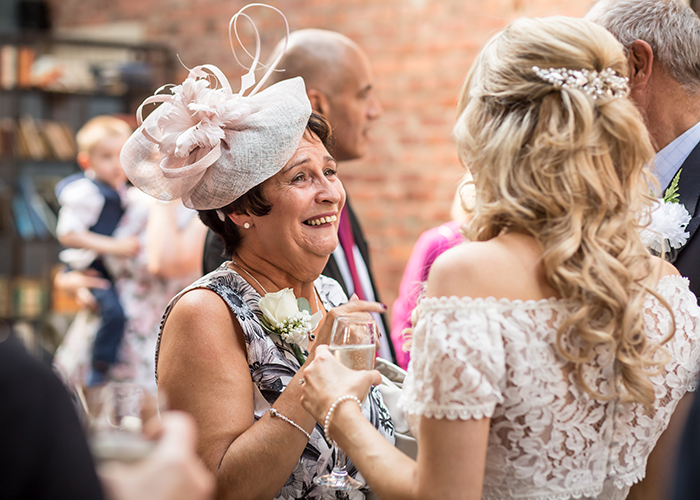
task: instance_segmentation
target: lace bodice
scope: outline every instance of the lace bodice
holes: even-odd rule
[[[655,388],[656,402],[652,411],[637,403],[623,403],[619,400],[601,401],[592,398],[575,384],[570,363],[557,353],[555,343],[557,328],[573,307],[562,300],[518,301],[445,297],[424,299],[421,303],[421,314],[414,330],[410,364],[400,405],[412,416],[456,419],[491,418],[483,493],[485,499],[518,499],[560,500],[575,498],[624,499],[631,485],[643,478],[647,459],[681,397],[689,390],[695,390],[700,364],[700,310],[686,278],[667,276],[658,281],[656,291],[671,304],[677,328],[674,336],[665,346],[671,357],[662,372],[650,378]],[[670,314],[656,298],[649,296],[645,304],[644,324],[649,339],[660,342],[670,329]],[[594,361],[587,365],[584,376],[591,387],[603,393],[607,392],[612,368],[600,368],[611,355],[600,347]]]

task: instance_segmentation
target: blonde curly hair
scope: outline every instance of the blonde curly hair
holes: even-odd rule
[[[652,202],[648,189],[652,180],[647,168],[655,153],[640,114],[629,99],[603,95],[595,99],[579,88],[557,88],[537,75],[532,67],[601,70],[609,68],[621,76],[627,76],[627,61],[621,45],[603,28],[583,19],[557,17],[517,20],[493,38],[479,54],[462,89],[454,133],[460,157],[473,173],[477,197],[468,231],[471,240],[489,240],[504,231],[519,231],[533,236],[543,248],[543,264],[549,284],[577,308],[560,327],[557,336],[557,351],[572,363],[578,384],[596,400],[621,397],[651,406],[656,398],[648,377],[669,359],[665,348],[648,340],[643,329],[643,304],[649,292],[669,307],[653,289],[652,259],[639,237],[640,222],[636,216]],[[601,394],[587,385],[583,378],[583,369],[601,345],[613,349],[616,379],[611,393]],[[673,324],[667,341],[676,329]]]

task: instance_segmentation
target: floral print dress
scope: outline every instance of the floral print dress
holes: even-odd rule
[[[263,329],[260,320],[262,314],[258,306],[260,296],[255,289],[225,263],[216,270],[200,279],[184,290],[173,299],[164,314],[156,350],[156,370],[158,365],[158,355],[163,326],[173,306],[185,292],[198,288],[207,288],[218,294],[230,308],[242,326],[247,349],[247,358],[251,376],[255,387],[255,398],[254,411],[256,422],[268,411],[300,368],[300,364],[289,345],[281,341],[278,335],[269,333]],[[316,423],[309,441],[292,473],[283,487],[275,498],[281,500],[329,498],[329,493],[313,483],[313,478],[330,472],[335,464],[335,454],[326,442],[322,426]],[[394,427],[379,390],[373,387],[362,409],[364,415],[390,443],[395,444]],[[321,275],[314,284],[326,310],[345,303],[347,299],[339,284],[332,279]],[[364,498],[368,490],[330,493],[330,498],[359,500]],[[350,475],[362,480],[361,476],[349,459],[346,467]]]

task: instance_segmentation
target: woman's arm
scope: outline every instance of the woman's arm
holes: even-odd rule
[[[197,217],[193,217],[183,229],[178,228],[176,217],[176,210],[180,201],[167,203],[155,203],[151,206],[146,231],[146,248],[148,269],[152,274],[166,278],[183,277],[196,272],[201,274],[202,257],[206,228]]]
[[[280,419],[272,419],[269,414],[255,423],[253,386],[246,356],[246,347],[241,327],[224,302],[213,292],[202,288],[186,293],[173,308],[164,327],[158,365],[159,389],[164,391],[171,407],[191,413],[197,421],[199,432],[198,452],[217,479],[217,498],[271,499],[281,489],[297,462],[307,442],[307,438],[297,429]],[[300,389],[296,375],[274,406],[281,413],[311,432],[316,422],[299,405]]]
[[[378,497],[386,500],[401,499],[477,499],[481,497],[490,419],[470,420],[457,420],[421,418],[417,461],[414,461],[387,442],[363,416],[358,406],[350,400],[338,405],[332,416],[329,428],[330,435],[349,456]],[[306,380],[303,404],[320,422],[324,421],[327,409],[340,396],[346,394],[363,395],[371,383],[378,384],[381,380],[377,372],[366,372],[349,370],[336,361],[326,347],[318,347],[314,362],[304,370]]]
[[[243,333],[239,323],[219,296],[205,288],[187,292],[175,305],[164,327],[158,363],[159,389],[164,391],[172,409],[187,411],[195,417],[199,430],[198,451],[206,464],[217,475],[218,499],[271,499],[278,493],[296,465],[308,441],[304,434],[284,420],[266,415],[256,423],[254,417],[254,387],[249,370]],[[302,387],[298,384],[301,376],[297,373],[273,405],[280,413],[311,433],[315,425],[315,419],[304,410],[300,403]],[[336,315],[362,311],[381,311],[381,305],[360,301],[354,301],[330,311],[319,330],[317,343],[327,343],[333,319]]]

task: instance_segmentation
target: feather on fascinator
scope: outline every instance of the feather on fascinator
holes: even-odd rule
[[[232,17],[229,27],[229,40],[237,61],[231,31],[233,27],[237,41],[241,43],[236,26],[239,16],[247,18],[255,32],[257,45],[253,62],[247,74],[243,76],[240,91],[234,94],[228,81],[220,69],[212,65],[202,65],[191,69],[187,78],[181,85],[162,87],[142,103],[137,112],[139,126],[123,147],[120,158],[122,166],[127,176],[136,187],[155,198],[165,201],[181,198],[185,206],[200,210],[221,208],[234,201],[252,188],[278,173],[298,149],[312,111],[303,80],[299,77],[279,82],[258,93],[260,88],[275,68],[283,54],[283,50],[251,92],[243,94],[255,84],[254,71],[259,61],[260,49],[259,34],[252,20],[243,11],[253,6],[268,7],[283,16],[289,37],[288,21],[278,9],[264,4],[248,4]],[[161,103],[146,119],[142,121],[143,105]],[[160,93],[170,87],[171,94]]]

